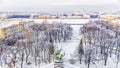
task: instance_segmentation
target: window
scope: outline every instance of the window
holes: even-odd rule
[[[14,27],[11,27],[10,32],[12,33],[16,31],[16,26],[12,26]]]

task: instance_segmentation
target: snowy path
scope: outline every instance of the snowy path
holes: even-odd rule
[[[67,63],[65,63],[63,64],[64,68],[79,68],[75,66]],[[39,68],[54,68],[54,63],[53,63],[46,65]]]
[[[50,63],[50,64],[45,65],[39,68],[54,68],[54,63]]]
[[[60,47],[62,47],[62,48],[65,53],[64,61],[65,61],[71,58],[71,55],[74,54],[75,49],[76,49],[79,44],[79,41],[81,37],[79,34],[79,31],[80,25],[75,25],[71,26],[73,27],[73,35],[72,40],[68,40],[67,42],[63,43],[57,43],[56,45]]]

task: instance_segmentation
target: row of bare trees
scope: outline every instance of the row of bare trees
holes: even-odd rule
[[[95,64],[95,65],[100,61],[104,61],[104,65],[106,66],[107,65],[107,61],[109,57],[112,58],[113,56],[117,57],[113,59],[113,61],[116,60],[118,61],[115,61],[116,65],[116,67],[117,67],[120,60],[120,40],[119,42],[120,38],[120,26],[115,24],[108,21],[100,20],[95,20],[93,21],[89,21],[87,24],[83,25],[84,26],[80,28],[80,32],[82,36],[82,38],[81,38],[78,50],[79,60],[80,58],[80,65],[84,59],[86,65],[87,63],[88,67],[89,68],[90,66],[90,64]]]
[[[0,45],[0,62],[1,66],[3,66],[7,64],[9,68],[13,68],[18,65],[21,65],[17,67],[19,67],[23,68],[24,64],[27,64],[28,65],[33,63],[33,61],[36,66],[40,66],[41,63],[49,63],[53,62],[54,58],[53,54],[54,52],[54,43],[61,42],[65,42],[67,40],[71,39],[72,33],[72,29],[69,25],[65,25],[61,23],[57,23],[49,24],[45,22],[41,24],[36,24],[25,29],[25,30],[15,34],[16,35],[13,35],[3,40],[3,44]]]

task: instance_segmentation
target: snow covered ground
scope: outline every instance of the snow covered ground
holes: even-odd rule
[[[68,63],[65,63],[63,64],[64,68],[80,68],[74,65],[72,65]],[[44,66],[40,67],[41,68],[54,68],[54,63],[50,63],[52,64],[48,64]]]

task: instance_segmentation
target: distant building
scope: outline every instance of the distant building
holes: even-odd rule
[[[83,14],[83,17],[81,18],[85,19],[89,19],[90,17],[91,16],[87,14]]]
[[[69,15],[66,14],[64,14],[62,15],[67,17]]]
[[[8,18],[30,18],[32,16],[30,15],[9,15]]]
[[[91,18],[99,18],[99,15],[95,14],[91,14],[90,17]]]

